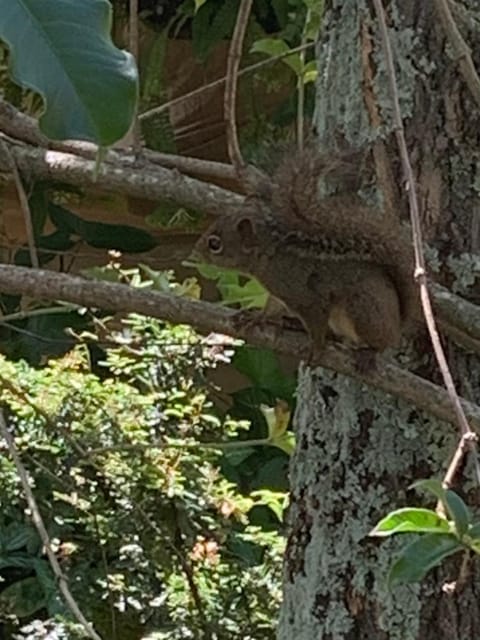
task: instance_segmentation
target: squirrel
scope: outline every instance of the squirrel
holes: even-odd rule
[[[328,331],[360,347],[367,347],[378,353],[398,345],[404,328],[411,318],[418,303],[414,275],[413,251],[407,234],[400,221],[382,216],[380,212],[363,204],[357,196],[334,195],[322,198],[318,193],[319,179],[336,170],[337,164],[310,148],[300,152],[286,155],[268,180],[255,184],[241,207],[216,219],[195,244],[194,257],[222,266],[234,268],[257,278],[272,296],[280,300],[292,314],[301,320],[312,341],[310,362],[315,363],[323,350]]]

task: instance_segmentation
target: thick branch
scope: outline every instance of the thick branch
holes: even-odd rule
[[[279,333],[276,327],[239,327],[235,320],[235,311],[211,304],[168,294],[132,288],[125,285],[91,281],[69,275],[8,265],[0,265],[0,291],[10,294],[24,294],[36,299],[60,300],[85,306],[120,312],[135,312],[172,322],[191,325],[202,333],[218,332],[242,338],[254,345],[268,348],[299,358],[309,353],[309,342],[307,336],[301,332],[286,330]],[[356,378],[375,388],[380,389],[413,404],[418,408],[447,421],[454,421],[454,414],[447,393],[440,387],[379,358],[377,370],[364,374],[359,373],[354,357],[346,349],[329,345],[321,361],[322,366]],[[470,423],[480,429],[480,407],[463,400],[462,404]]]
[[[9,146],[10,151],[21,171],[28,176],[32,175],[37,179],[55,180],[78,186],[87,186],[141,198],[156,200],[171,200],[210,213],[216,214],[243,202],[243,198],[226,190],[181,174],[177,171],[168,169],[146,162],[130,166],[103,163],[99,170],[99,175],[95,176],[95,162],[72,154],[36,148],[28,145],[16,143]],[[10,168],[8,158],[0,149],[0,170],[8,174]]]

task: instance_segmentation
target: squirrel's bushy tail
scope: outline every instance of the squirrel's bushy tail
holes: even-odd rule
[[[344,242],[346,253],[361,262],[372,262],[383,266],[396,287],[401,304],[402,318],[408,321],[418,303],[418,294],[414,279],[414,254],[408,231],[400,222],[372,207],[367,207],[356,194],[358,186],[358,162],[354,165],[355,156],[339,155],[333,158],[321,154],[310,144],[305,150],[283,154],[281,160],[273,171],[268,188],[259,195],[268,205],[276,222],[287,228],[306,235],[314,245],[316,235],[320,245],[325,245],[325,239],[332,241],[332,245],[341,246]],[[342,195],[320,197],[320,182],[324,178],[334,182],[340,181]],[[356,185],[349,190],[345,185],[352,185],[356,180]]]

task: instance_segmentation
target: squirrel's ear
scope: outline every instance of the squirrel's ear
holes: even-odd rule
[[[256,232],[255,227],[253,220],[249,217],[244,217],[239,219],[237,223],[236,228],[241,240],[241,244],[243,249],[252,249],[258,244]]]

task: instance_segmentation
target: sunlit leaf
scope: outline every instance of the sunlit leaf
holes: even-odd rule
[[[400,533],[449,532],[449,524],[447,520],[441,517],[432,510],[421,508],[411,508],[407,507],[396,510],[390,513],[379,522],[369,535],[379,537],[385,537]]]

